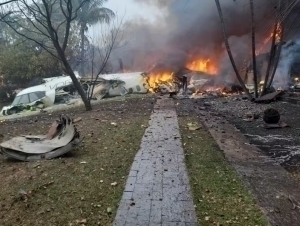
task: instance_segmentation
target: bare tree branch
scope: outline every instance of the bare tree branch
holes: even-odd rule
[[[1,14],[0,20],[5,23],[17,34],[21,37],[38,45],[62,63],[64,71],[70,76],[74,84],[84,103],[87,110],[91,110],[91,105],[84,91],[76,77],[69,63],[66,55],[70,34],[71,25],[77,16],[77,12],[81,9],[82,5],[90,0],[83,0],[82,3],[74,8],[74,0],[43,0],[39,1],[35,0],[30,1],[22,0],[14,0],[12,1],[7,1],[6,4],[12,4],[11,7],[14,11],[9,11],[5,8],[1,9],[5,12]]]

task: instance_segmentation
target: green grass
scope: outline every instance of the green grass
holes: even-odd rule
[[[234,225],[251,226],[260,225],[258,226],[268,225],[265,217],[257,205],[252,195],[245,187],[234,169],[226,160],[223,154],[218,148],[215,142],[207,131],[202,128],[196,131],[190,131],[186,123],[191,123],[200,125],[199,120],[196,116],[179,118],[179,123],[183,141],[186,157],[186,162],[190,179],[199,225],[203,226],[210,225]]]
[[[105,103],[94,107],[95,111],[89,112],[79,110],[67,113],[74,118],[80,117],[83,119],[76,125],[85,139],[79,148],[68,155],[59,159],[30,163],[9,161],[0,156],[0,181],[1,185],[0,200],[0,226],[10,225],[14,226],[21,225],[27,226],[82,225],[111,225],[120,201],[128,174],[135,155],[140,146],[140,142],[149,119],[152,108],[151,100],[134,99],[126,101]],[[14,135],[45,133],[48,129],[49,124],[58,117],[59,112],[55,116],[42,115],[37,122],[28,124],[25,120],[18,123],[6,122],[1,124],[1,131],[6,139]],[[28,194],[23,196],[18,193],[21,188]],[[117,186],[111,186],[113,182],[117,182]],[[112,211],[107,211],[109,207]]]

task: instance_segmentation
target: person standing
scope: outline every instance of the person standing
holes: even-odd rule
[[[187,76],[185,75],[183,75],[182,80],[183,95],[184,94],[186,94],[187,90]]]

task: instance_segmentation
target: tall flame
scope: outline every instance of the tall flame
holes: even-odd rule
[[[188,63],[187,63],[186,67],[191,70],[194,71],[201,71],[212,74],[217,74],[217,69],[212,63],[210,59],[204,59],[200,58],[200,59],[193,60]]]

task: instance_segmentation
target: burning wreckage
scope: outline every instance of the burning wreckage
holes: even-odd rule
[[[244,89],[233,79],[226,81],[223,76],[219,76],[217,63],[209,59],[199,58],[189,62],[181,69],[176,71],[167,68],[161,69],[158,64],[147,72],[139,72],[108,74],[101,74],[97,79],[90,77],[81,77],[76,73],[76,77],[80,81],[88,96],[95,100],[104,98],[129,94],[164,93],[177,94],[183,91],[185,79],[187,83],[185,93],[194,97],[200,97],[208,95],[217,96],[223,96],[232,93],[241,93]],[[75,99],[79,97],[69,76],[59,76],[61,77],[48,78],[44,79],[42,84],[25,89],[19,92],[10,106],[3,107],[0,115],[11,115],[26,110],[36,110],[36,108],[46,108],[58,103],[71,103],[71,99]],[[294,91],[300,87],[300,82],[298,77],[299,73],[299,61],[294,60],[287,65],[284,61],[280,61],[278,72],[280,74],[286,74],[285,82],[290,81],[289,85]],[[268,53],[257,55],[258,69],[258,80],[263,81],[268,63]],[[244,81],[250,92],[253,92],[253,73],[249,64]],[[290,53],[290,48],[300,47],[299,43],[290,42],[283,46],[282,57],[284,57],[285,52]],[[276,78],[283,76],[275,76],[274,83],[282,83]],[[263,82],[261,82],[260,86],[263,87]],[[282,67],[286,70],[281,71]]]
[[[129,94],[145,94],[149,92],[152,93],[178,93],[182,85],[182,79],[185,75],[189,84],[187,87],[189,95],[190,94],[199,92],[205,86],[205,90],[209,90],[210,83],[214,83],[213,78],[215,77],[208,73],[200,71],[193,71],[188,69],[184,69],[176,73],[172,72],[170,73],[166,72],[158,73],[150,72],[146,73],[140,72],[127,73],[109,74],[102,74],[96,79],[89,77],[81,78],[76,72],[76,77],[80,81],[88,96],[90,96],[94,99],[102,99],[106,97],[121,96]],[[27,110],[35,111],[37,108],[41,109],[53,106],[54,104],[67,103],[72,99],[78,98],[70,76],[58,76],[60,77],[44,78],[42,84],[27,88],[18,93],[10,106],[3,107],[0,114],[4,116],[18,113]]]

